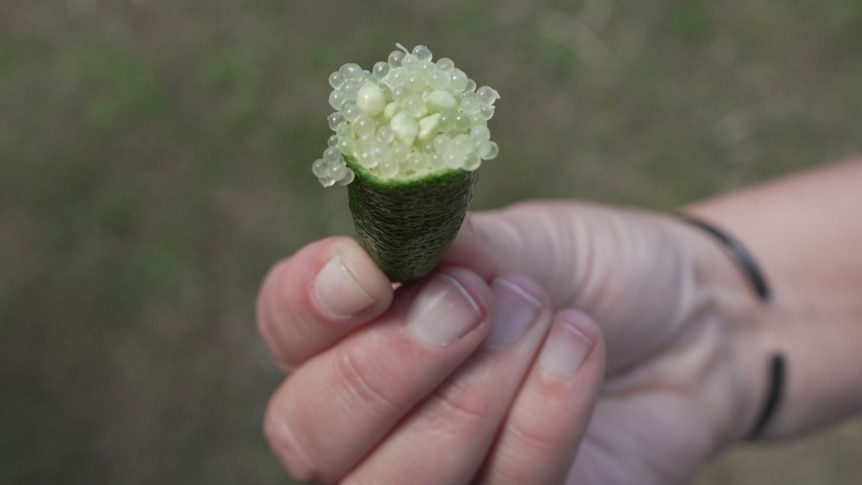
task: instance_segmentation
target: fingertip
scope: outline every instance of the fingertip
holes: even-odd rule
[[[342,237],[332,241],[326,251],[327,259],[314,278],[313,291],[319,311],[328,316],[341,319],[350,318],[370,310],[370,313],[378,314],[390,306],[393,294],[392,284],[364,249],[353,239]]]
[[[346,237],[338,236],[316,241],[304,247],[291,256],[278,262],[264,277],[257,303],[257,322],[259,332],[271,351],[276,361],[285,369],[290,369],[311,355],[327,347],[357,327],[382,314],[392,303],[393,289],[388,279],[356,241]]]
[[[594,320],[588,314],[575,310],[567,309],[558,312],[554,315],[551,329],[539,356],[538,362],[545,373],[556,377],[565,379],[572,378],[577,375],[584,365],[595,357],[601,357],[595,351],[603,352],[603,341],[601,332]]]
[[[447,275],[458,282],[470,296],[477,306],[478,310],[487,315],[491,299],[491,292],[489,287],[485,280],[474,270],[463,267],[448,267],[440,271],[440,273]]]
[[[452,345],[465,339],[475,343],[477,338],[469,337],[479,333],[484,336],[489,326],[491,312],[490,308],[491,292],[486,282],[476,273],[465,268],[447,267],[433,273],[418,286],[416,293],[411,296],[411,301],[405,315],[407,327],[413,337],[427,345],[442,347]]]

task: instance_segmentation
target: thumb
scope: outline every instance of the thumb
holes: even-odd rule
[[[513,272],[528,275],[546,290],[556,308],[568,306],[581,289],[579,283],[587,280],[591,264],[584,264],[589,261],[592,244],[590,233],[585,226],[595,215],[590,216],[595,210],[584,211],[582,205],[569,203],[524,203],[502,210],[468,214],[456,239],[443,258],[442,264],[462,266],[473,270],[489,281],[503,274]]]

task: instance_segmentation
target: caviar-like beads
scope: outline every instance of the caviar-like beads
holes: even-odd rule
[[[487,123],[494,113],[494,104],[500,96],[494,89],[487,86],[479,87],[447,57],[434,62],[432,52],[426,46],[418,45],[410,51],[398,44],[399,50],[392,51],[386,61],[377,62],[369,72],[356,64],[348,63],[329,76],[329,83],[333,90],[328,100],[335,112],[328,117],[329,126],[335,133],[329,140],[321,158],[312,164],[312,171],[324,186],[347,185],[355,179],[355,173],[345,164],[345,155],[376,176],[385,179],[408,179],[446,170],[476,171],[482,161],[495,158],[499,151],[497,144],[491,141]]]

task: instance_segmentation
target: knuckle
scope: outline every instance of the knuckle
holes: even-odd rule
[[[513,441],[514,448],[526,453],[528,449],[535,456],[551,456],[565,448],[570,437],[565,426],[558,426],[542,425],[543,421],[541,416],[535,416],[535,418],[527,421],[521,420],[513,420],[508,426],[508,430]]]
[[[301,443],[298,437],[285,418],[278,409],[274,399],[267,410],[264,425],[264,433],[273,451],[282,463],[289,474],[297,480],[306,483],[320,483],[322,474],[319,466],[312,458],[310,453]]]
[[[484,394],[455,383],[451,384],[437,391],[432,396],[433,404],[428,408],[432,410],[432,419],[439,422],[441,430],[448,430],[452,433],[460,435],[473,435],[488,420],[490,403]]]
[[[354,410],[361,409],[375,416],[387,415],[398,408],[395,398],[399,387],[398,382],[385,368],[379,361],[374,354],[366,353],[359,353],[352,349],[345,349],[335,361],[336,385],[336,391],[345,409]]]

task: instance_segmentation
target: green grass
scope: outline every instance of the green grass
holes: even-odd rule
[[[503,152],[481,170],[474,208],[492,208],[528,198],[569,197],[663,209],[862,151],[862,7],[858,1],[604,2],[379,2],[373,5],[272,1],[237,2],[193,0],[186,2],[89,2],[24,2],[0,6],[0,384],[0,483],[284,483],[283,474],[261,437],[260,422],[266,399],[282,377],[269,361],[255,333],[253,307],[258,284],[269,265],[316,238],[353,232],[344,190],[321,190],[309,169],[328,138],[327,74],[349,60],[368,66],[391,50],[395,42],[422,43],[462,64],[478,82],[492,85],[503,94],[491,127]],[[860,481],[858,424],[775,451],[741,450],[711,468],[700,483],[856,483]]]

